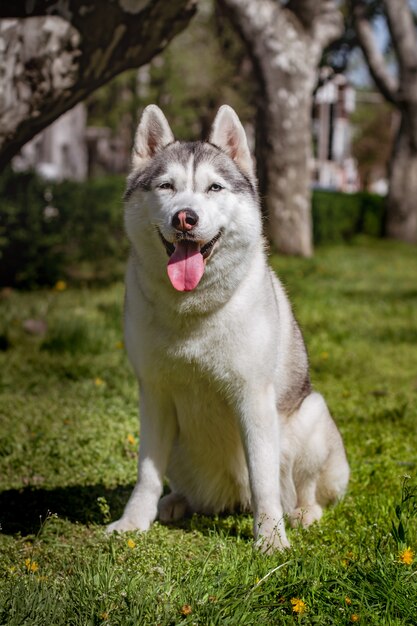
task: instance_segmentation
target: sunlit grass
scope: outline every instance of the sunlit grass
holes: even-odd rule
[[[351,246],[319,249],[313,261],[272,256],[271,262],[285,283],[304,331],[310,357],[314,386],[324,393],[345,440],[352,473],[348,494],[338,506],[325,512],[322,522],[308,530],[290,530],[291,551],[267,557],[252,551],[250,516],[195,517],[171,528],[156,523],[149,533],[107,537],[103,531],[104,523],[119,516],[135,478],[138,433],[136,385],[122,347],[122,284],[103,290],[54,289],[33,293],[3,292],[0,302],[0,469],[0,517],[3,533],[0,537],[0,624],[121,624],[316,624],[417,625],[416,515],[417,433],[417,268],[415,248],[387,242],[360,241]],[[46,334],[29,335],[21,325],[30,318],[47,322]]]

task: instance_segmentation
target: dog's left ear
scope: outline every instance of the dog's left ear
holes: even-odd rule
[[[222,105],[219,109],[213,123],[209,141],[221,149],[233,160],[243,172],[251,178],[255,178],[253,163],[249,148],[245,131],[235,111],[229,105]]]
[[[133,168],[139,168],[149,160],[160,150],[170,143],[174,141],[174,136],[167,120],[165,116],[159,107],[155,105],[148,105],[144,110],[136,132],[132,156],[132,164]]]

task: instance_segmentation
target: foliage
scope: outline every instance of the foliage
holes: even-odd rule
[[[352,240],[355,235],[362,234],[378,237],[383,236],[383,227],[385,215],[385,200],[380,196],[363,192],[349,194],[319,190],[314,190],[312,198],[312,208],[314,240],[316,244],[333,243]]]
[[[314,386],[324,393],[345,440],[352,473],[347,497],[308,530],[290,530],[291,550],[268,557],[252,551],[251,516],[231,515],[212,518],[197,516],[169,528],[156,523],[149,533],[106,537],[102,525],[120,514],[136,475],[138,437],[136,383],[121,346],[123,286],[119,283],[105,289],[69,289],[3,293],[0,302],[0,334],[8,334],[8,348],[0,353],[0,547],[0,624],[56,625],[223,624],[235,625],[312,624],[339,626],[356,622],[370,626],[404,626],[417,623],[416,518],[417,459],[416,404],[417,276],[414,248],[394,242],[361,239],[346,246],[318,248],[315,259],[270,257],[288,289],[308,345]],[[45,319],[49,328],[45,336],[28,336],[21,325],[29,317]]]
[[[174,39],[172,43],[145,68],[127,71],[91,95],[87,101],[90,124],[106,125],[119,135],[129,128],[129,142],[136,128],[138,114],[147,104],[156,103],[161,107],[169,120],[175,135],[186,140],[194,140],[200,137],[206,139],[217,108],[226,102],[237,110],[243,122],[252,122],[255,116],[254,97],[258,85],[251,71],[251,64],[241,41],[226,19],[219,17],[214,10],[212,0],[199,0],[197,13],[187,28]]]
[[[0,216],[0,285],[30,288],[40,285],[53,285],[58,279],[88,280],[110,280],[120,275],[121,266],[126,256],[126,242],[123,234],[122,207],[123,181],[119,178],[95,179],[82,184],[68,181],[52,184],[40,180],[32,172],[16,174],[8,170],[0,177],[0,196],[2,200],[2,208]]]
[[[384,101],[370,103],[366,103],[367,92],[363,90],[358,93],[358,105],[352,116],[352,123],[355,130],[352,145],[352,153],[357,162],[360,177],[364,190],[373,182],[372,177],[376,175],[382,178],[386,178],[388,173],[388,164],[392,148],[395,127],[392,107]]]

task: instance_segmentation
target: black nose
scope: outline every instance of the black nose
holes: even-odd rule
[[[193,229],[197,224],[199,219],[197,214],[193,209],[187,208],[179,211],[173,216],[172,221],[172,226],[176,229],[184,232]]]

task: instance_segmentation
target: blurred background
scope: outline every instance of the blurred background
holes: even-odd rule
[[[39,0],[18,6],[2,2],[0,34],[1,71],[0,118],[0,284],[4,287],[33,288],[63,280],[77,283],[108,282],[121,277],[127,252],[122,223],[122,198],[125,176],[129,169],[132,140],[141,110],[150,102],[161,106],[178,138],[189,140],[207,138],[217,107],[226,102],[236,109],[245,127],[256,160],[267,235],[274,251],[311,257],[315,245],[348,241],[360,233],[417,243],[417,104],[415,100],[417,51],[415,32],[416,3],[404,0],[381,1],[241,0],[176,0],[172,2],[129,0],[116,2]]]

